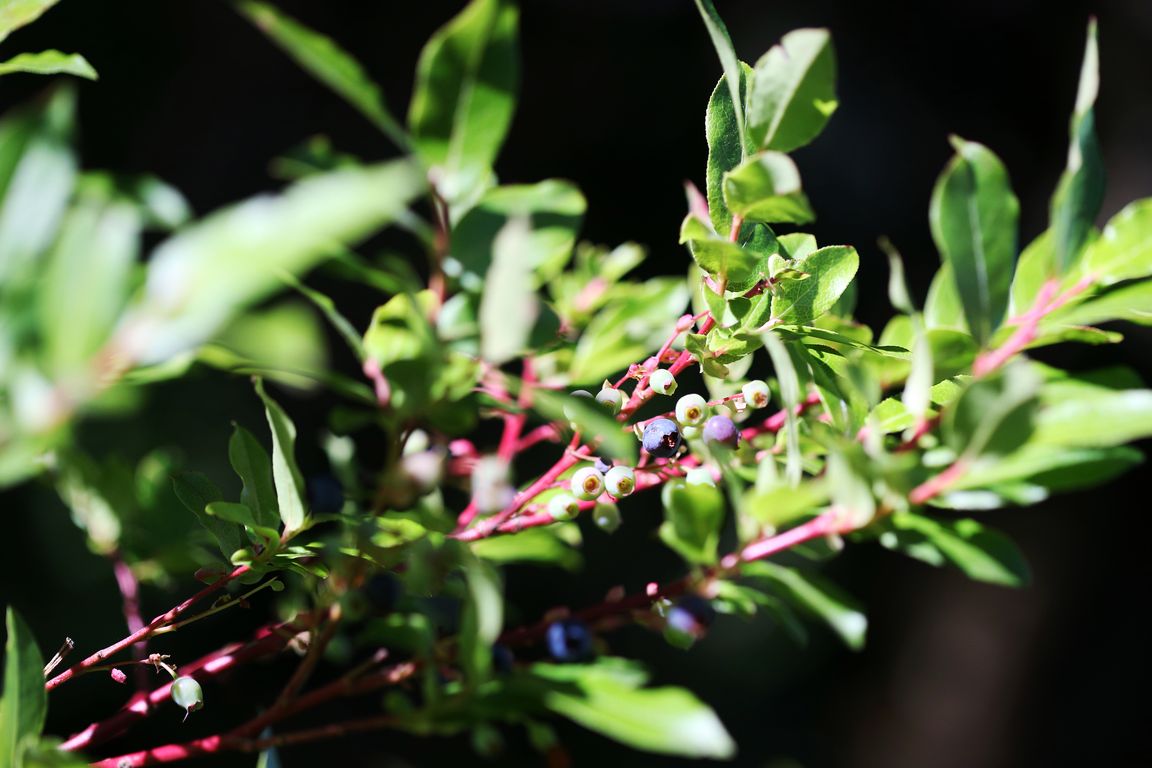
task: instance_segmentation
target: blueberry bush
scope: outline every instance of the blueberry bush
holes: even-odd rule
[[[906,286],[900,254],[885,241],[893,318],[878,333],[853,319],[859,258],[854,246],[821,243],[801,229],[815,218],[791,152],[814,141],[837,109],[835,52],[826,29],[796,29],[751,64],[742,62],[711,0],[695,0],[723,73],[706,102],[704,186],[686,185],[683,277],[631,278],[646,252],[631,242],[607,248],[578,241],[586,200],[569,181],[501,184],[493,169],[517,104],[519,11],[511,0],[473,0],[423,47],[406,121],[395,116],[364,67],[334,42],[263,2],[243,0],[235,8],[288,56],[360,112],[398,156],[370,165],[314,140],[276,163],[290,185],[195,220],[179,191],[155,178],[81,169],[74,148],[75,94],[64,82],[0,120],[0,485],[50,483],[117,580],[128,634],[67,643],[46,662],[53,638],[34,638],[17,605],[8,607],[0,731],[0,766],[135,768],[241,751],[269,767],[300,744],[379,730],[438,737],[468,734],[477,753],[498,754],[504,733],[519,728],[553,766],[566,763],[553,721],[566,719],[631,748],[686,757],[731,758],[738,748],[710,706],[685,688],[651,685],[642,662],[613,654],[614,631],[643,627],[679,649],[740,626],[729,618],[766,614],[800,640],[807,620],[823,623],[850,648],[862,647],[868,623],[860,606],[819,571],[846,546],[872,544],[997,585],[1020,586],[1029,578],[1025,559],[1008,537],[969,516],[972,512],[1039,503],[1054,492],[1103,484],[1141,459],[1128,443],[1152,435],[1152,393],[1127,369],[1069,371],[1036,361],[1029,352],[1049,345],[1117,343],[1111,321],[1147,324],[1152,316],[1152,201],[1134,201],[1097,229],[1105,186],[1093,112],[1099,83],[1095,23],[1089,25],[1065,168],[1051,197],[1049,229],[1021,250],[1017,241],[1019,207],[1005,168],[990,148],[956,136],[928,207],[941,265],[923,301]],[[265,423],[235,424],[224,453],[241,489],[155,445],[136,465],[87,448],[77,429],[97,417],[105,430],[136,412],[140,392],[207,366],[222,371],[261,402]],[[661,502],[650,543],[682,560],[682,576],[531,616],[504,599],[505,568],[581,568],[582,538],[615,533],[645,494]],[[204,717],[226,676],[270,659],[292,660],[273,692],[232,684],[226,696],[248,714],[220,731],[119,752],[111,740],[161,719]],[[121,709],[95,712],[73,734],[43,734],[51,693],[85,675],[135,688]],[[82,56],[46,50],[0,62],[0,71],[96,77]],[[315,328],[281,297],[291,293],[326,320],[354,366],[325,365],[307,350]],[[141,610],[140,584],[162,587],[193,571],[204,587],[150,620]],[[372,317],[357,317],[308,277],[313,271],[379,300]],[[0,2],[0,42],[54,4],[53,0]],[[203,628],[244,606],[268,617],[254,634],[225,639]],[[322,396],[327,428],[297,431],[292,400],[300,390]],[[177,630],[201,643],[201,654],[176,659],[165,642]],[[323,455],[323,471],[304,471],[301,454]],[[198,525],[177,542],[159,532]]]

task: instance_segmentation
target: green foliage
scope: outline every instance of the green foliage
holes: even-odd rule
[[[39,738],[45,722],[47,709],[47,698],[42,682],[43,658],[28,627],[18,613],[9,607],[6,613],[7,640],[5,646],[5,658],[3,692],[0,696],[0,753],[6,765],[19,768],[24,764],[25,752]]]

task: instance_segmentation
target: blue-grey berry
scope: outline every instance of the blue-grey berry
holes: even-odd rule
[[[574,662],[587,661],[592,657],[593,649],[592,636],[591,632],[585,623],[575,618],[569,618],[551,623],[546,630],[546,641],[549,652],[556,661],[563,662]]]
[[[651,455],[658,458],[669,458],[676,455],[682,442],[679,426],[672,419],[660,418],[647,423],[642,438],[642,447]]]

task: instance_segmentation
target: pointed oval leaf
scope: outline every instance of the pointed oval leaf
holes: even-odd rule
[[[801,224],[813,221],[815,217],[808,200],[802,190],[800,176],[795,164],[787,155],[777,152],[762,152],[748,158],[736,168],[724,175],[723,190],[725,201],[730,211],[750,221]]]
[[[835,92],[836,60],[829,33],[827,29],[799,29],[788,33],[756,63],[748,103],[749,134],[755,146],[767,149],[789,152],[810,143],[823,129],[838,105]]]
[[[43,658],[30,630],[20,615],[9,605],[6,615],[7,640],[5,646],[5,659],[3,688],[0,697],[0,764],[7,766],[19,766],[25,743],[39,737],[44,725],[47,709],[47,699],[44,686]]]

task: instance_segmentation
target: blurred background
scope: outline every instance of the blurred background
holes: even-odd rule
[[[1033,585],[1018,591],[978,584],[868,545],[850,548],[828,568],[832,576],[867,606],[871,621],[867,649],[851,654],[815,626],[809,648],[801,650],[768,622],[721,619],[709,637],[686,653],[641,630],[624,630],[608,640],[614,652],[649,660],[657,682],[687,685],[714,706],[741,746],[736,766],[873,768],[1152,765],[1149,741],[1152,631],[1143,616],[1152,587],[1147,546],[1152,530],[1144,468],[1107,487],[981,517],[1015,537],[1034,568]],[[1099,16],[1102,80],[1097,117],[1109,181],[1102,221],[1152,188],[1152,6],[1145,0],[1052,3],[1035,0],[953,3],[716,0],[742,57],[753,62],[790,28],[825,25],[832,30],[840,71],[840,106],[824,136],[795,155],[819,221],[812,229],[822,244],[851,243],[861,251],[859,317],[877,330],[887,318],[886,265],[875,241],[886,234],[904,254],[910,281],[921,298],[938,263],[926,221],[931,186],[949,156],[949,133],[985,143],[1003,158],[1021,202],[1022,246],[1046,227],[1048,200],[1065,160],[1067,133],[1089,15]],[[102,80],[80,84],[80,150],[84,167],[156,174],[183,191],[198,214],[278,185],[268,163],[314,134],[327,134],[338,149],[370,160],[389,156],[393,150],[359,115],[310,79],[223,2],[127,0],[104,4],[69,0],[4,43],[3,54],[53,47],[85,54]],[[649,273],[684,274],[689,256],[676,242],[686,179],[702,185],[705,156],[703,109],[721,69],[690,0],[523,0],[522,17],[523,97],[498,169],[505,183],[565,177],[581,186],[590,203],[582,237],[605,245],[634,240],[650,248]],[[0,600],[21,608],[48,656],[68,634],[85,653],[124,634],[118,598],[107,562],[90,553],[51,489],[32,484],[0,494],[7,544],[0,562]],[[174,446],[187,465],[227,485],[226,447],[232,420],[262,430],[257,402],[243,379],[202,371],[148,391],[136,418],[91,418],[79,428],[80,443],[100,457],[122,456],[133,463],[154,447]],[[281,0],[280,7],[343,44],[381,84],[394,113],[404,114],[419,48],[462,4]],[[636,591],[648,579],[674,576],[682,567],[654,543],[657,510],[637,499],[616,537],[588,530],[584,575],[510,570],[511,620],[534,618],[550,605],[593,603],[614,583]],[[282,765],[431,766],[455,758],[477,762],[465,739],[420,741],[383,733],[286,752]],[[247,670],[226,686],[205,686],[210,706],[181,726],[175,711],[116,750],[218,732],[245,710],[244,696],[282,679],[286,666]],[[105,680],[84,679],[54,694],[49,729],[65,735],[118,706],[129,692]],[[1152,379],[1152,333],[1128,326],[1121,348],[1070,348],[1046,357],[1082,369],[1123,362]],[[575,765],[671,766],[688,762],[628,752],[601,738],[561,725]],[[251,631],[261,617],[238,614],[171,640],[173,652],[196,656]],[[325,400],[280,392],[307,444],[328,416]],[[45,79],[14,75],[0,81],[3,111],[44,91]],[[191,589],[192,581],[144,591],[145,616],[159,614]],[[181,549],[191,515],[149,532],[159,551]],[[521,734],[510,734],[505,765],[541,765]],[[366,325],[376,296],[339,296],[353,322]],[[200,760],[199,765],[250,766],[254,756]],[[334,347],[333,364],[354,366]]]

